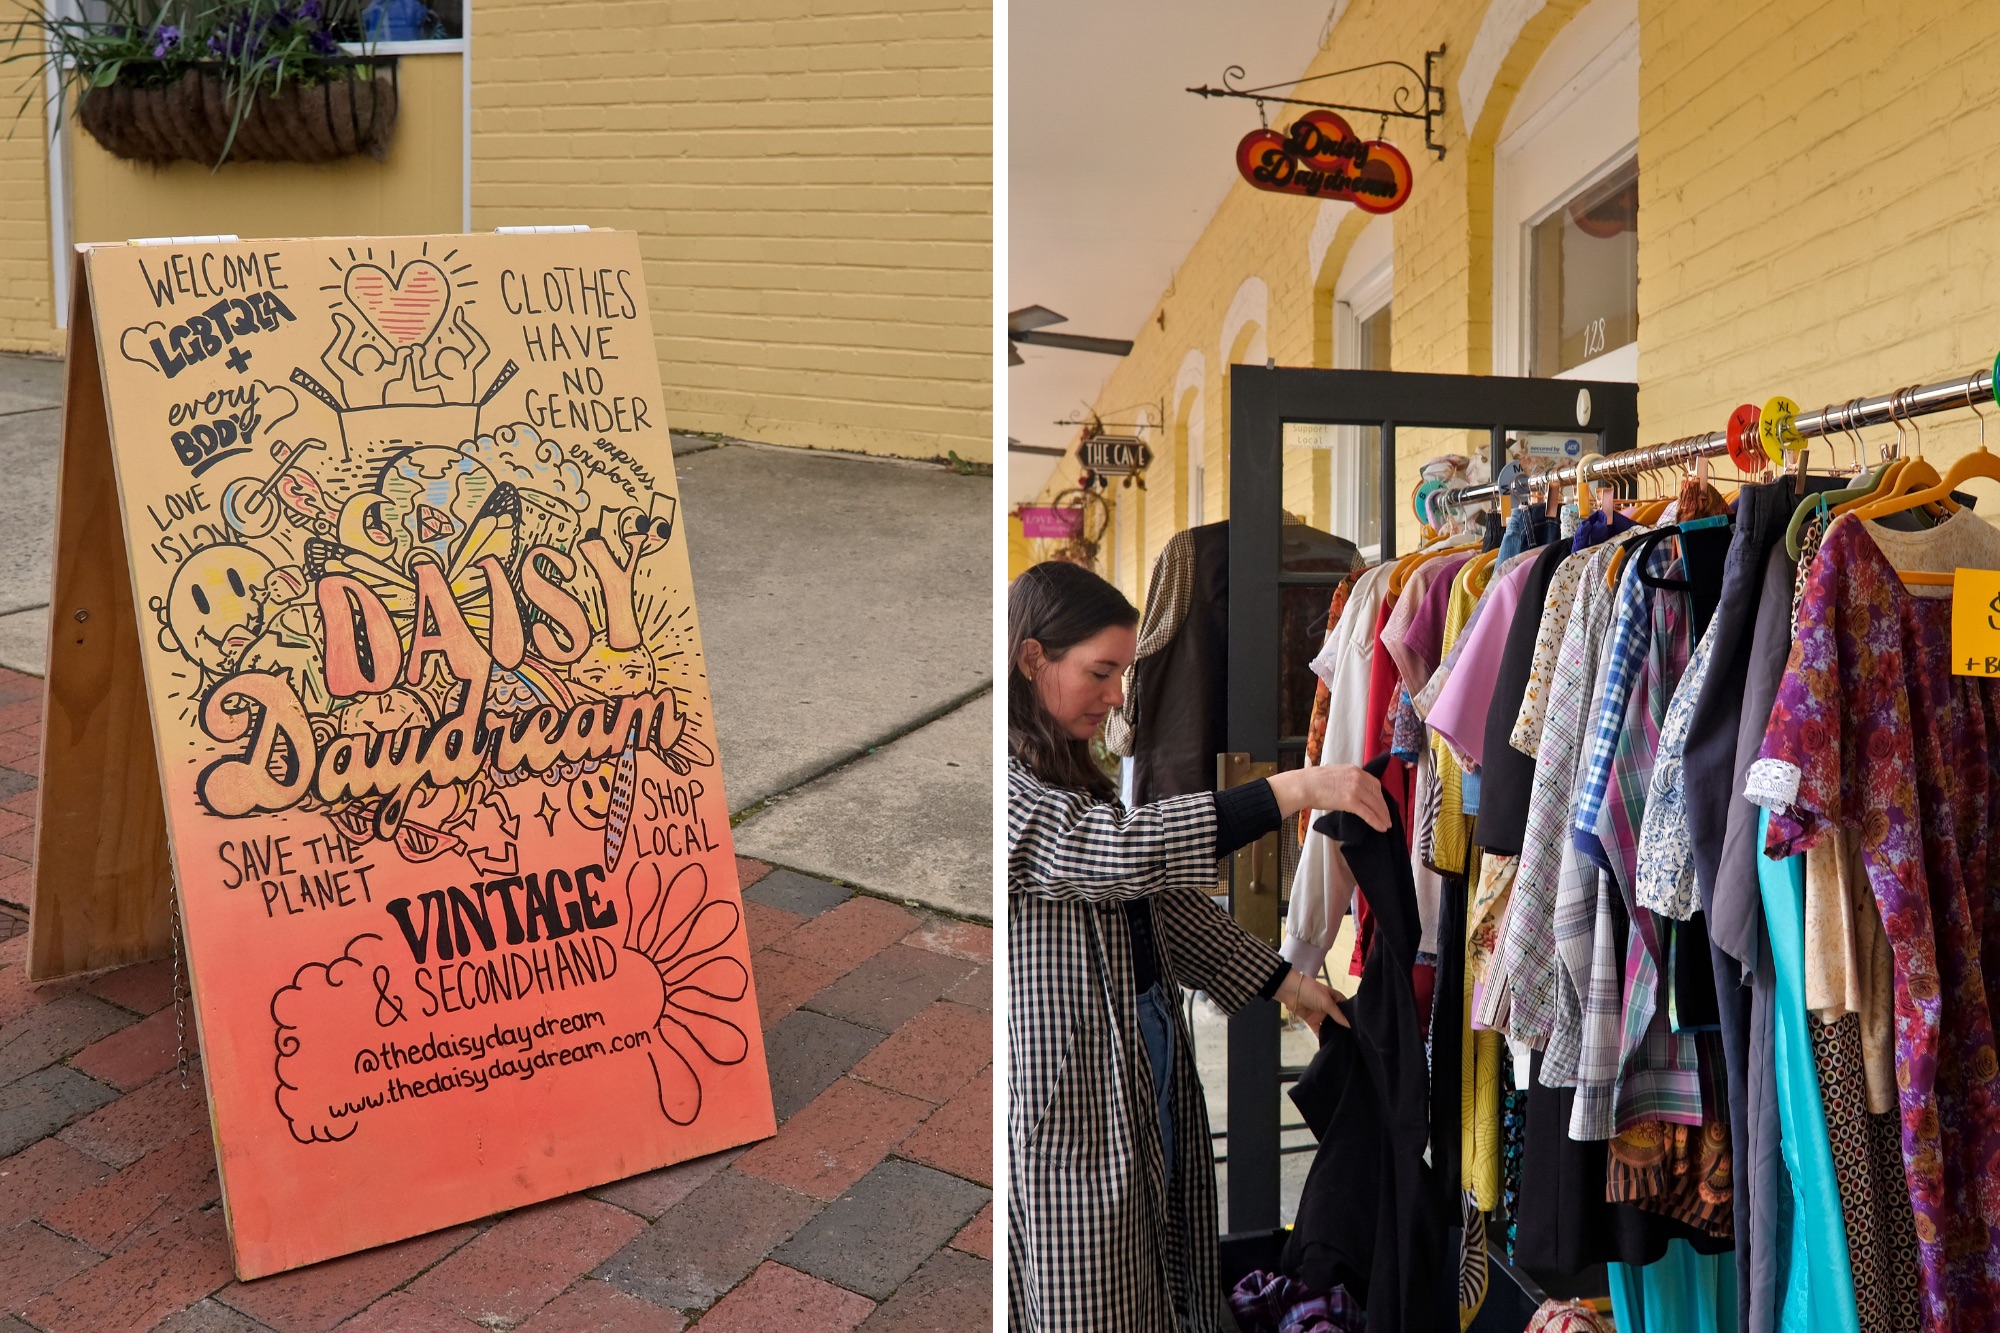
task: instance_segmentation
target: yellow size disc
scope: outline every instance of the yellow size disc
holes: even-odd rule
[[[1784,449],[1803,444],[1803,437],[1795,430],[1794,421],[1800,409],[1798,403],[1779,395],[1764,403],[1759,422],[1759,442],[1765,454],[1774,466],[1782,466]]]

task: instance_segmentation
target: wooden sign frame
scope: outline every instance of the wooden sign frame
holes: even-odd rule
[[[254,1279],[764,1138],[776,1129],[641,262],[629,232],[78,246],[67,373],[29,974],[40,981],[168,955],[177,905],[237,1276]]]

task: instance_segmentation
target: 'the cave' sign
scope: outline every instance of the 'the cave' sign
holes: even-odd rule
[[[1087,470],[1107,476],[1134,475],[1143,472],[1150,463],[1151,455],[1147,446],[1135,437],[1095,436],[1083,440],[1079,445],[1078,454],[1080,464]]]
[[[1350,201],[1365,212],[1380,214],[1395,211],[1407,201],[1413,184],[1410,162],[1394,146],[1382,140],[1362,141],[1339,114],[1315,108],[1298,117],[1287,134],[1263,127],[1248,134],[1239,143],[1236,156],[1239,173],[1257,189],[1303,196]]]

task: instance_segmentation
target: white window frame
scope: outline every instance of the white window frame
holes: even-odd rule
[[[1529,375],[1532,228],[1637,156],[1639,40],[1635,0],[1594,0],[1554,39],[1523,86],[1496,146],[1494,186],[1494,374]],[[1560,373],[1557,377],[1637,382],[1639,344],[1635,340]]]
[[[1393,231],[1386,217],[1365,229],[1354,243],[1333,294],[1333,363],[1335,368],[1358,369],[1362,358],[1362,327],[1367,321],[1393,305],[1394,287]],[[1340,536],[1360,532],[1363,508],[1380,497],[1364,493],[1359,483],[1361,451],[1379,447],[1378,433],[1364,427],[1336,427],[1329,463],[1327,509],[1331,531]],[[1358,547],[1363,557],[1371,563],[1380,558],[1380,542]]]

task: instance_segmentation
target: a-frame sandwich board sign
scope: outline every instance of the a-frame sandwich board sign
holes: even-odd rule
[[[239,1277],[263,1276],[767,1137],[775,1124],[640,254],[631,233],[555,233],[80,246],[70,335],[30,968],[40,980],[166,954],[177,896],[225,1208]]]

